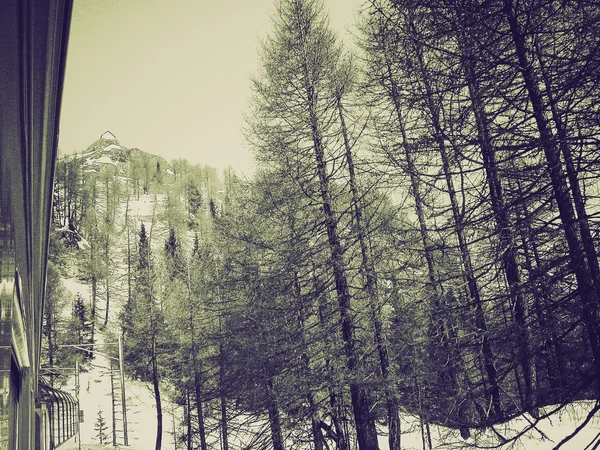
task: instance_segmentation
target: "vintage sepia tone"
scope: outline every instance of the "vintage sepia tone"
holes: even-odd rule
[[[592,449],[600,447],[600,263],[599,67],[600,5],[596,1],[522,0],[222,0],[8,0],[0,12],[0,418],[0,450],[98,450],[104,448],[198,450],[277,450]]]

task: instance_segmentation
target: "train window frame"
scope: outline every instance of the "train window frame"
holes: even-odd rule
[[[21,296],[20,279],[18,271],[15,271],[14,277],[13,294],[13,301],[11,315],[11,344],[16,357],[16,361],[21,369],[30,367],[29,350],[27,340],[27,335],[25,327],[25,321],[22,308]]]
[[[8,445],[9,450],[19,450],[20,420],[20,403],[22,387],[22,372],[17,363],[14,348],[11,352],[11,358],[9,380],[9,391],[8,395],[9,411],[8,422],[9,426]]]

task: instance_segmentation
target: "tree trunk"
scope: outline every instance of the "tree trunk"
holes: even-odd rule
[[[104,320],[103,327],[106,327],[108,323],[109,315],[110,295],[109,281],[108,276],[107,276],[105,284],[106,296],[106,305],[105,316]]]
[[[546,116],[547,110],[538,86],[538,82],[521,27],[516,17],[512,0],[504,0],[504,14],[509,26],[515,52],[519,62],[519,69],[531,104],[532,112],[539,134],[540,144],[543,149],[548,165],[548,169],[553,190],[569,252],[569,261],[576,278],[581,302],[581,316],[585,325],[593,355],[596,372],[597,388],[600,392],[600,350],[599,331],[597,317],[597,304],[598,300],[597,283],[593,276],[593,271],[586,262],[586,253],[576,225],[577,221],[574,214],[571,196],[568,189],[560,159],[560,152],[556,145],[553,133],[547,122]]]
[[[300,283],[298,277],[298,273],[294,270],[293,277],[293,289],[295,304],[295,309],[298,326],[301,354],[300,362],[301,362],[299,377],[306,380],[310,379],[310,358],[307,351],[308,346],[306,341],[305,318],[304,314],[305,306],[301,293]],[[320,425],[320,421],[318,413],[318,407],[315,401],[311,386],[308,384],[308,391],[306,395],[309,407],[311,423],[311,429],[313,440],[315,450],[323,450],[323,440]],[[290,247],[293,248],[297,242],[297,237],[293,222],[294,221],[290,220]]]
[[[321,203],[325,219],[325,223],[331,255],[331,264],[338,301],[341,320],[342,336],[345,344],[346,362],[351,376],[356,377],[359,367],[359,360],[354,333],[354,325],[351,313],[351,300],[346,277],[342,246],[339,239],[337,228],[337,221],[332,206],[332,202],[323,147],[315,106],[316,101],[313,86],[307,82],[306,90],[308,101],[308,106],[315,158],[317,175],[319,180]],[[364,387],[360,386],[356,381],[351,381],[350,390],[357,434],[358,445],[360,450],[371,450],[378,449],[377,436],[374,420],[370,413],[371,409],[371,402]]]
[[[347,420],[344,414],[342,413],[343,409],[343,405],[340,399],[344,397],[341,392],[336,392],[335,388],[333,385],[329,390],[329,402],[330,404],[333,427],[335,431],[335,441],[337,450],[350,450],[350,440],[345,423]],[[331,366],[330,362],[327,363]]]
[[[388,347],[383,334],[383,326],[380,316],[380,302],[377,283],[377,274],[372,260],[372,256],[367,244],[368,235],[363,226],[362,212],[355,171],[354,160],[345,120],[343,107],[340,94],[337,99],[337,107],[345,149],[345,153],[349,176],[349,183],[352,199],[352,207],[357,236],[361,252],[361,270],[365,281],[364,288],[367,293],[370,312],[374,328],[375,343],[377,348],[384,387],[387,411],[387,419],[389,434],[389,450],[401,450],[401,428],[398,404],[389,381],[389,365]]]
[[[110,245],[110,238],[107,234],[105,237],[105,252],[104,252],[106,271],[105,279],[106,301],[105,315],[104,320],[103,327],[107,326],[109,318],[110,294],[110,278],[109,274],[111,269],[110,268],[110,258],[109,253]]]
[[[413,40],[418,68],[425,91],[425,98],[434,132],[433,136],[436,142],[442,162],[442,167],[448,191],[454,225],[454,230],[457,236],[463,271],[463,277],[467,284],[470,296],[475,308],[475,324],[480,331],[484,364],[489,384],[494,418],[502,418],[502,412],[500,403],[499,388],[493,353],[489,340],[487,326],[482,301],[473,268],[469,249],[464,234],[464,226],[458,204],[457,195],[452,178],[449,159],[447,152],[444,133],[441,125],[440,110],[434,99],[433,90],[430,83],[430,78],[426,68],[420,42]],[[410,25],[416,34],[412,17]]]
[[[225,395],[221,394],[220,401],[220,408],[221,420],[220,418],[221,426],[221,436],[222,438],[223,450],[229,450],[228,439],[228,432],[227,411],[227,407]]]
[[[195,338],[194,313],[192,307],[193,303],[189,271],[188,272],[187,286],[188,290],[188,303],[190,307],[190,313],[189,317],[190,325],[190,331],[192,359],[194,374],[194,382],[196,406],[198,421],[198,431],[201,442],[201,450],[207,450],[207,445],[203,410],[202,403],[202,384],[201,371],[199,365]]]
[[[159,384],[159,378],[157,361],[156,356],[156,339],[153,335],[151,346],[152,344],[151,366],[152,364],[152,376],[153,386],[156,404],[157,428],[155,450],[161,450],[162,438],[162,426],[163,428],[162,419],[162,407]]]
[[[91,327],[91,343],[95,342],[96,307],[97,303],[98,289],[98,280],[95,274],[93,274],[91,280],[92,297],[91,302],[91,311],[90,315]],[[94,263],[92,261],[92,271],[95,271]],[[93,255],[91,260],[94,261]],[[93,245],[91,247],[93,253]]]
[[[318,415],[318,408],[315,402],[314,395],[310,391],[307,397],[310,412],[311,420],[311,431],[313,439],[314,450],[324,450],[323,440],[323,436],[321,431],[320,422]]]
[[[224,368],[225,360],[224,347],[222,339],[222,329],[221,316],[219,313],[219,385],[221,386],[220,399],[220,413],[221,433],[223,450],[229,450],[228,435],[227,407],[226,398],[224,390],[225,382],[225,366]]]
[[[117,447],[116,424],[116,402],[115,395],[113,366],[111,360],[109,368],[110,374],[111,398],[111,407],[112,429],[112,443],[113,447]]]
[[[110,236],[113,226],[114,216],[111,212],[110,203],[109,175],[107,172],[106,177],[105,189],[106,199],[106,217],[103,232],[104,236],[104,253],[105,275],[106,304],[103,328],[107,326],[109,317],[110,295],[110,277],[109,275],[111,270],[110,259]],[[114,200],[118,204],[118,198]],[[112,195],[117,195],[114,191]]]
[[[131,261],[131,253],[130,230],[128,218],[129,214],[129,208],[130,196],[127,197],[126,206],[124,224],[126,228],[127,234],[127,282],[128,292],[127,303],[129,303],[132,296],[132,284]]]
[[[96,247],[98,244],[98,234],[99,236],[98,225],[94,215],[93,227],[90,231],[89,241],[90,243],[90,268],[92,297],[91,300],[90,316],[91,326],[91,343],[95,342],[96,309],[98,300],[98,275]],[[96,186],[94,182],[92,193],[92,204],[93,208],[97,208],[96,201]]]
[[[199,429],[198,432],[200,437],[201,443],[201,450],[206,450],[208,449],[206,437],[204,417],[202,403],[201,382],[199,370],[195,369],[194,378],[195,382],[195,386],[196,406],[198,418],[198,425]],[[195,355],[193,359],[196,359]]]
[[[337,375],[329,357],[325,355],[325,367],[328,378],[332,383],[328,386],[329,394],[329,404],[334,433],[331,433],[331,427],[321,421],[321,426],[327,433],[328,437],[333,437],[336,443],[336,450],[349,450],[350,446],[348,434],[342,423],[343,418],[340,412],[342,408],[338,398],[338,391],[339,387],[336,383]],[[328,326],[326,317],[328,316],[328,307],[325,294],[318,295],[318,310],[319,322],[322,329],[327,329]],[[314,291],[318,293],[321,289],[319,281],[317,277],[313,275]],[[331,338],[327,337],[326,347],[330,347],[334,345]]]
[[[527,315],[525,302],[521,290],[521,279],[516,254],[516,246],[512,236],[514,228],[510,221],[508,208],[505,203],[495,156],[495,150],[491,140],[485,107],[481,99],[481,90],[475,72],[472,50],[466,37],[461,35],[458,40],[462,55],[464,71],[477,129],[477,136],[486,174],[492,208],[502,251],[501,257],[514,311],[517,339],[519,350],[519,363],[522,369],[525,386],[525,397],[522,402],[524,410],[531,412],[533,405],[533,372],[529,347],[530,334],[528,325],[525,319]]]
[[[186,416],[187,434],[186,438],[187,444],[187,450],[193,450],[192,441],[193,429],[192,431],[191,408],[191,402],[189,390],[186,387]]]
[[[273,380],[269,377],[267,381],[266,392],[267,390],[268,405],[267,405],[270,429],[273,446],[273,450],[285,450],[282,433],[279,409],[273,388]]]

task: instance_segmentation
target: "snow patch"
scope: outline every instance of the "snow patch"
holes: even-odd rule
[[[122,149],[123,147],[121,145],[117,144],[111,144],[105,147],[104,146],[104,150],[109,151],[107,150],[118,149]]]
[[[63,286],[74,296],[80,295],[85,298],[91,297],[90,285],[86,284],[82,283],[82,282],[75,278],[63,278],[62,281]]]
[[[139,196],[139,200],[135,199],[129,201],[129,213],[135,216],[143,217],[144,216],[152,216],[155,206],[159,205],[162,200],[164,199],[164,195],[156,195],[156,203],[155,200],[155,194],[145,194]]]
[[[118,164],[109,157],[110,156],[105,155],[95,159],[91,159],[86,162],[86,164],[107,164],[116,165]]]
[[[79,249],[85,250],[90,248],[90,245],[88,240],[82,237],[80,237],[78,244]]]
[[[463,450],[477,448],[493,448],[501,450],[551,450],[563,439],[572,433],[584,420],[595,405],[595,401],[579,401],[568,405],[545,418],[538,421],[528,414],[524,414],[506,423],[493,426],[496,432],[491,429],[487,429],[482,431],[472,430],[473,434],[468,440],[462,439],[458,430],[431,424],[429,426],[433,449],[458,449]],[[402,450],[423,450],[423,445],[421,427],[421,422],[417,416],[401,414],[402,444]],[[583,430],[561,448],[568,449],[583,449],[596,440],[600,430],[600,417],[594,417]],[[389,450],[387,432],[384,427],[379,434],[379,450]],[[539,411],[540,415],[557,410],[559,406],[549,406]],[[509,441],[503,444],[498,441],[498,433]],[[527,428],[529,430],[521,436],[516,437]]]

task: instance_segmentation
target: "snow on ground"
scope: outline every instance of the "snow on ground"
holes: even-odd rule
[[[118,163],[113,160],[112,160],[109,156],[105,155],[98,158],[92,159],[87,159],[86,164],[90,165],[101,164],[105,164],[118,165]]]
[[[441,426],[430,425],[431,437],[434,450],[450,449],[497,448],[501,450],[551,450],[566,436],[573,432],[585,417],[592,406],[594,402],[578,402],[568,406],[553,416],[538,423],[535,430],[531,430],[518,440],[501,446],[496,446],[496,434],[489,430],[466,441],[461,439],[458,432]],[[156,434],[156,416],[153,397],[146,384],[127,380],[128,399],[129,447],[117,446],[123,450],[146,450],[154,447]],[[87,374],[81,374],[81,400],[82,408],[85,412],[85,420],[81,429],[82,450],[100,449],[95,438],[94,426],[98,409],[102,408],[107,423],[110,427],[110,389],[104,386],[108,377],[97,368]],[[248,432],[244,433],[243,429],[234,423],[230,424],[230,449],[236,449],[252,448],[252,435],[263,430],[268,435],[266,419],[257,418],[254,423],[244,425]],[[418,417],[402,414],[402,431],[401,450],[424,450]],[[574,438],[563,446],[562,450],[583,450],[596,439],[600,430],[600,419],[596,418]],[[180,411],[175,411],[175,416],[171,415],[172,409],[170,403],[165,401],[163,424],[163,449],[176,448],[172,428],[173,424],[179,424],[181,419]],[[522,417],[496,427],[497,431],[508,438],[529,425],[529,420]],[[213,435],[208,437],[209,446],[216,449],[220,448],[218,436]],[[379,450],[388,450],[387,437],[383,433],[379,438]],[[286,448],[291,449],[310,448],[309,446],[303,447],[287,439]],[[83,380],[89,380],[92,384],[88,393]],[[239,417],[238,422],[246,422],[249,417]],[[78,447],[66,447],[65,450],[70,450]]]
[[[80,294],[85,300],[91,298],[91,289],[90,285],[82,282],[76,278],[62,278],[62,283],[65,288],[75,297]]]
[[[515,446],[503,445],[500,449],[522,449],[526,450],[533,449],[539,450],[552,449],[564,438],[573,432],[583,421],[594,406],[594,401],[579,401],[571,404],[547,418],[542,420],[531,430],[522,437]],[[600,432],[600,414],[597,414],[583,430],[575,437],[563,446],[564,449],[585,449],[590,442],[594,441]],[[514,436],[519,431],[534,423],[534,419],[530,415],[526,414],[496,428],[505,437]],[[547,407],[546,411],[551,411],[557,407]]]
[[[97,325],[95,354],[88,371],[79,373],[79,393],[80,407],[83,412],[84,420],[80,427],[82,449],[95,448],[90,446],[98,443],[96,425],[100,410],[108,428],[109,442],[112,443],[112,418],[113,402],[111,392],[111,361],[115,372],[118,367],[118,361],[110,358],[107,353],[116,354],[116,342],[106,342],[104,334]],[[154,448],[156,435],[156,409],[151,384],[132,380],[126,376],[125,381],[129,446],[122,449],[143,450]],[[178,427],[181,422],[181,411],[172,407],[165,394],[163,405],[163,448],[173,448],[173,414],[175,414],[175,422]],[[74,296],[80,295],[88,305],[91,300],[91,286],[74,277],[62,279],[63,286]],[[118,445],[123,443],[123,426],[120,397],[120,378],[117,371],[113,375],[116,398],[116,433]],[[117,323],[116,319],[121,307],[117,287],[112,299],[110,324]],[[76,397],[74,376],[63,389]],[[125,268],[120,267],[114,272],[118,279],[124,272]],[[99,314],[103,315],[104,304],[101,300],[97,306]],[[70,314],[71,308],[67,307],[64,314]],[[119,290],[125,292],[124,287]]]
[[[134,198],[129,200],[129,212],[132,216],[143,217],[152,217],[155,205],[158,207],[163,200],[165,195],[159,194],[144,194],[139,196],[139,200]],[[125,208],[125,205],[122,206]]]
[[[101,354],[107,352],[108,346],[113,344],[104,342],[100,332],[97,341],[96,353],[89,371],[80,373],[79,380],[79,394],[80,408],[83,412],[84,420],[80,425],[80,432],[82,449],[86,449],[95,444],[99,444],[97,425],[99,410],[108,428],[105,433],[109,436],[109,443],[112,444],[112,429],[113,401],[111,393],[111,383],[110,360],[108,356]],[[154,448],[156,436],[156,410],[154,397],[149,383],[144,383],[125,377],[125,385],[127,412],[127,424],[129,447],[123,447],[123,424],[119,385],[118,361],[113,360],[113,381],[115,389],[115,410],[117,443],[122,449],[143,450]],[[163,403],[163,448],[173,448],[174,444],[172,428],[174,414],[177,427],[181,421],[181,414],[178,409],[174,410],[165,396]],[[70,392],[76,396],[74,380],[70,380],[63,389]]]
[[[500,450],[550,450],[556,447],[564,438],[572,433],[583,422],[594,405],[594,401],[581,401],[570,404],[548,417],[537,422],[528,414],[520,416],[504,424],[494,426],[495,430],[473,431],[472,437],[467,440],[462,439],[458,431],[441,426],[430,425],[431,438],[434,450],[451,449],[457,450],[479,448],[494,448]],[[404,414],[401,418],[403,431],[401,445],[403,450],[424,450],[420,423],[417,417]],[[585,449],[598,438],[600,431],[600,413],[590,421],[587,426],[572,439],[561,447],[564,450],[581,450]],[[508,439],[516,436],[529,427],[531,429],[514,441],[511,440],[503,445],[498,444],[498,434]],[[386,434],[379,437],[379,450],[389,450]],[[555,410],[555,406],[546,407],[547,412]],[[532,423],[536,426],[531,428]]]

